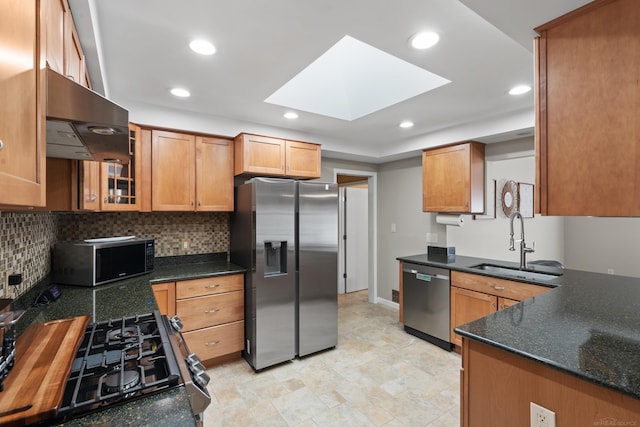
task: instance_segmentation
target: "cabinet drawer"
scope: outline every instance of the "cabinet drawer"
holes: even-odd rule
[[[202,360],[206,360],[244,350],[244,320],[223,325],[201,329],[196,331],[187,332],[183,334],[190,351],[198,355]]]
[[[244,316],[244,292],[232,292],[216,295],[199,297],[176,301],[176,313],[182,321],[184,326],[183,330],[188,331],[235,321],[243,320]]]
[[[458,287],[510,299],[520,301],[527,299],[552,289],[547,287],[518,282],[486,276],[453,271],[451,272],[451,285]]]
[[[244,274],[234,274],[232,275],[224,275],[176,282],[176,298],[181,299],[214,294],[237,291],[243,290],[244,282]]]

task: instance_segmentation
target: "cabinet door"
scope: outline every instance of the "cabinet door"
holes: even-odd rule
[[[540,206],[542,214],[561,216],[640,216],[640,155],[638,151],[640,144],[640,63],[637,58],[640,47],[640,9],[636,0],[620,0],[608,2],[593,2],[581,12],[536,29],[542,35],[538,45],[537,83],[539,87],[537,107],[540,123],[536,127],[540,177]]]
[[[193,135],[153,130],[152,135],[152,211],[191,211],[195,209],[195,139]]]
[[[511,299],[500,297],[498,297],[498,310],[501,310],[519,303],[519,301]]]
[[[196,140],[196,211],[234,211],[233,147],[233,141],[228,139],[204,137],[198,136]]]
[[[152,285],[153,292],[160,312],[170,317],[176,314],[175,308],[176,304],[175,283],[171,282],[169,283],[164,283],[156,284]]]
[[[0,204],[30,206],[44,206],[46,202],[45,182],[46,166],[44,108],[45,104],[39,71],[43,59],[39,50],[40,42],[37,37],[44,38],[37,27],[40,1],[0,1],[0,52],[4,52],[0,61],[0,91],[2,102],[0,109],[0,189]]]
[[[459,346],[463,345],[461,337],[453,332],[453,328],[485,316],[494,312],[497,310],[497,297],[479,292],[459,288],[451,286],[451,342]]]
[[[245,173],[259,174],[277,176],[285,176],[285,141],[281,139],[247,134],[241,134],[236,138],[235,147],[235,175],[239,175]]]
[[[422,168],[423,174],[423,212],[445,212],[478,213],[484,212],[484,144],[473,142],[424,151]]]
[[[99,211],[100,209],[100,198],[101,194],[100,189],[100,171],[102,163],[94,161],[81,161],[80,174],[80,189],[81,193],[79,201],[80,209],[86,210]]]
[[[133,211],[140,210],[141,199],[140,194],[144,190],[141,181],[141,145],[140,138],[141,130],[139,126],[132,124],[129,125],[130,161],[127,165],[102,162],[101,183],[102,200],[101,209],[105,211]]]
[[[50,68],[60,74],[65,74],[64,65],[65,61],[64,54],[65,32],[65,17],[68,12],[67,0],[44,0],[40,3],[44,5],[46,18],[43,24],[45,26],[46,38],[46,61]]]
[[[305,178],[319,178],[321,175],[321,151],[320,146],[316,144],[293,141],[286,141],[286,176]]]
[[[79,38],[77,34],[71,13],[66,13],[65,16],[65,70],[64,75],[78,83],[83,85],[85,84],[84,71],[84,57]]]

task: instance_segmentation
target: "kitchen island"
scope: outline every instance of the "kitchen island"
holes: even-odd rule
[[[605,422],[640,424],[640,314],[636,303],[640,298],[640,279],[563,269],[537,267],[535,271],[562,274],[550,280],[521,280],[553,288],[546,292],[467,324],[456,327],[455,332],[463,336],[462,425],[488,425],[489,420],[495,425],[529,425],[529,406],[532,401],[555,412],[558,425],[618,425]],[[434,266],[467,273],[517,280],[471,267],[483,264],[491,264],[517,268],[517,264],[479,258],[456,256],[455,261],[448,263],[422,255],[397,258],[401,261]]]
[[[40,307],[33,306],[38,295],[52,285],[50,278],[43,280],[18,299],[12,305],[12,309],[28,310],[16,325],[16,332],[19,336],[30,324],[90,314],[94,322],[147,313],[158,309],[151,286],[152,284],[176,280],[184,280],[238,273],[243,273],[244,269],[226,261],[226,254],[221,255],[213,254],[204,256],[200,255],[181,257],[157,258],[155,272],[92,288],[61,285],[57,285],[61,292],[61,299]],[[184,387],[169,388],[160,393],[129,401],[61,424],[67,426],[108,426],[119,425],[142,426],[196,426],[186,391]]]

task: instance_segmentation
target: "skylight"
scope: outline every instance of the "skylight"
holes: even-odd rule
[[[447,79],[400,59],[349,36],[345,36],[337,43],[283,86],[267,98],[265,102],[297,110],[305,111],[348,121],[352,121],[449,83]]]

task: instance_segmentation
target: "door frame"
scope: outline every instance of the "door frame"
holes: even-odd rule
[[[369,171],[333,168],[333,182],[337,184],[337,175],[346,175],[366,177],[368,182],[368,194],[369,244],[368,264],[369,268],[368,299],[369,303],[378,303],[377,289],[378,279],[377,242],[377,172]]]

